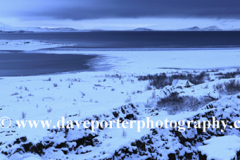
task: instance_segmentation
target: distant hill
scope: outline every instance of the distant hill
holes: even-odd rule
[[[152,29],[146,28],[135,28],[137,29],[133,29],[133,31],[154,31]]]
[[[10,26],[2,23],[0,21],[0,31],[8,31],[6,30],[11,31],[13,30],[13,27]]]
[[[77,32],[80,30],[77,29],[65,27],[53,28],[45,28],[37,27],[33,27],[31,28],[27,28],[27,30],[30,30],[36,32]]]
[[[49,28],[33,27],[14,27],[1,23],[0,24],[0,33],[23,33],[40,32],[76,32],[81,31],[73,28],[64,27],[62,28]]]
[[[107,31],[109,30],[99,29],[81,29],[83,30],[66,27],[47,28],[39,27],[13,27],[0,22],[0,33],[23,33],[42,32],[86,32],[103,31]],[[193,27],[183,29],[167,30],[156,30],[148,28],[140,27],[141,28],[136,28],[132,30],[124,30],[127,31],[240,31],[240,29],[236,29],[223,30],[216,26],[211,26],[203,28],[201,28],[197,26],[193,26]]]
[[[185,29],[181,29],[178,31],[222,31],[222,29],[221,29],[216,26],[211,26],[203,28],[199,28],[198,26],[196,26],[189,28]]]

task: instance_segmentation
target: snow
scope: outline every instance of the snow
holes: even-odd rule
[[[199,26],[195,26],[190,28],[184,29],[180,29],[180,31],[224,31],[216,26],[211,26],[203,28],[197,27]]]
[[[172,85],[178,87],[179,86],[184,87],[188,86],[192,86],[195,84],[193,84],[187,80],[180,80],[174,79],[172,83]]]
[[[132,31],[154,31],[152,29],[146,28],[137,28]]]
[[[206,145],[198,147],[199,151],[203,152],[201,153],[207,155],[207,159],[212,160],[210,159],[223,160],[230,160],[237,156],[236,155],[236,154],[239,150],[240,152],[240,137],[239,137],[235,135],[229,135],[231,136],[215,137],[214,137],[208,140],[203,141]]]
[[[14,27],[1,23],[0,24],[0,34],[2,30],[4,34],[5,33],[22,32],[24,33],[25,32],[77,32],[81,30],[66,27],[52,28],[35,27]]]
[[[54,51],[44,50],[46,54],[50,53],[61,54],[73,54],[102,55],[101,60],[97,59],[89,63],[95,66],[103,66],[104,69],[89,72],[65,73],[52,75],[48,75],[19,77],[2,77],[0,80],[0,88],[5,92],[0,92],[1,102],[1,114],[11,118],[12,122],[16,120],[52,120],[52,124],[55,124],[64,117],[68,120],[80,120],[93,119],[93,115],[100,117],[100,120],[114,118],[112,112],[119,111],[119,117],[124,117],[128,114],[134,114],[137,120],[147,120],[147,117],[154,121],[160,120],[164,121],[167,117],[169,121],[184,120],[205,114],[210,111],[215,111],[216,115],[226,118],[232,113],[239,112],[237,109],[240,102],[238,95],[222,95],[213,87],[218,83],[222,84],[232,79],[218,79],[214,72],[208,71],[213,81],[206,80],[204,84],[194,85],[189,88],[180,89],[173,85],[165,87],[161,89],[149,90],[145,89],[149,85],[149,81],[139,81],[137,76],[164,72],[168,75],[189,73],[198,74],[203,70],[220,68],[216,73],[231,71],[235,67],[239,67],[240,53],[239,49],[212,49],[202,50],[193,49],[189,50],[169,50],[147,51]],[[93,138],[101,143],[96,146],[88,145],[84,147],[80,145],[77,151],[70,151],[66,156],[61,150],[68,151],[68,148],[63,147],[57,151],[53,151],[57,145],[67,142],[68,146],[76,146],[75,140],[82,138],[90,133],[95,134],[87,130],[78,129],[69,131],[66,136],[64,131],[54,132],[50,132],[46,129],[39,128],[34,130],[29,127],[20,130],[16,127],[5,129],[0,128],[0,137],[4,147],[0,147],[1,151],[9,151],[21,146],[16,144],[10,149],[6,148],[7,144],[12,144],[20,137],[27,137],[27,142],[22,142],[21,144],[32,142],[34,144],[41,142],[53,141],[55,146],[50,147],[45,150],[46,154],[41,156],[42,159],[67,159],[77,159],[80,155],[82,159],[93,159],[96,155],[95,159],[102,159],[110,157],[117,151],[128,146],[130,150],[135,148],[130,144],[138,140],[142,140],[143,136],[151,135],[155,148],[159,147],[158,152],[163,154],[163,159],[167,159],[169,154],[179,150],[181,155],[197,150],[197,146],[202,153],[206,153],[209,157],[216,157],[216,145],[222,153],[225,153],[224,158],[234,157],[239,148],[239,137],[235,136],[213,137],[209,140],[203,141],[208,145],[198,147],[201,143],[188,148],[179,143],[179,138],[173,135],[171,128],[157,129],[158,135],[154,137],[150,128],[142,128],[141,132],[137,132],[137,124],[133,124],[133,128],[121,129],[115,127],[102,130],[96,130],[97,137]],[[212,102],[195,111],[184,112],[174,115],[170,115],[165,111],[147,111],[155,108],[159,100],[169,95],[174,92],[178,92],[180,96],[192,96],[198,98],[211,96],[219,99]],[[1,50],[11,49],[16,50],[20,45],[21,50],[35,50],[45,46],[48,48],[55,44],[46,44],[45,42],[33,41],[29,44],[24,41],[9,41],[7,45],[5,41],[1,41]],[[9,159],[40,159],[40,157],[33,155],[14,153]],[[191,129],[182,133],[184,138],[194,139],[198,134],[197,130]],[[233,134],[237,135],[236,130],[227,131]],[[205,115],[199,119],[202,121],[207,119]],[[134,104],[135,110],[130,107],[129,103]],[[126,106],[125,114],[120,110]],[[223,145],[227,142],[233,142],[228,145]],[[158,138],[161,137],[168,140],[162,140]],[[232,108],[223,108],[229,105]],[[138,155],[134,158],[143,158]],[[210,104],[214,107],[209,109]],[[104,114],[110,116],[105,118]],[[57,47],[63,44],[56,44]],[[53,125],[49,129],[54,129]],[[240,80],[238,77],[233,79]],[[222,108],[226,109],[223,113]],[[51,112],[48,108],[52,108]],[[6,136],[9,132],[10,136]],[[76,152],[80,154],[76,156]],[[217,145],[217,142],[222,144]]]
[[[72,46],[72,43],[71,45],[67,44],[55,43],[51,43],[42,41],[34,40],[0,40],[0,51],[3,50],[20,50],[29,51],[41,49],[46,48],[52,48],[64,46]]]
[[[154,74],[162,71],[171,70],[176,70],[180,69],[184,70],[222,69],[227,68],[235,68],[240,67],[239,60],[240,62],[240,51],[237,47],[236,49],[195,49],[163,50],[133,51],[130,50],[126,51],[72,51],[46,51],[46,53],[67,54],[75,54],[98,55],[102,55],[106,57],[100,60],[96,60],[94,63],[97,67],[102,66],[109,66],[112,71],[114,70],[126,73],[130,73],[145,74],[145,73]]]
[[[67,32],[78,31],[82,32],[89,31],[115,30],[120,31],[131,31],[136,29],[140,31],[152,30],[167,31],[193,31],[219,31],[224,30],[222,31],[227,31],[232,30],[230,31],[240,30],[240,25],[239,19],[226,19],[220,18],[222,19],[204,18],[199,19],[197,18],[128,18],[120,19],[114,18],[116,19],[98,19],[90,20],[72,21],[74,20],[56,21],[54,22],[56,27],[44,27],[47,26],[52,26],[53,22],[50,20],[47,22],[32,21],[30,26],[26,26],[23,21],[14,22],[16,26],[19,25],[27,27],[11,27],[6,25],[0,24],[0,30],[7,31],[17,31],[22,30],[26,31],[43,32]],[[60,27],[58,26],[68,26],[66,25],[74,26],[74,28]],[[1,25],[8,27],[1,29]],[[41,27],[35,26],[37,24],[40,26],[45,26]]]
[[[3,160],[8,160],[8,158],[2,154],[0,154],[0,159]]]
[[[0,30],[11,30],[12,29],[11,26],[4,24],[0,22]]]

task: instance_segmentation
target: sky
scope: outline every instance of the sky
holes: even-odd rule
[[[58,27],[89,28],[97,29],[100,28],[123,28],[146,27],[150,27],[152,28],[172,26],[179,24],[185,24],[189,21],[189,25],[212,25],[216,24],[219,25],[228,24],[234,22],[232,25],[238,24],[240,17],[240,0],[40,0],[0,0],[0,22],[13,26],[28,27],[38,26],[43,27]]]

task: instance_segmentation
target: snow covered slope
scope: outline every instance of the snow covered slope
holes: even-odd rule
[[[0,24],[0,34],[1,32],[4,33],[21,33],[38,32],[75,32],[79,31],[79,30],[71,28],[63,28],[65,27],[59,28],[49,28],[33,27],[14,27],[1,23]]]
[[[4,24],[0,22],[0,32],[3,31],[13,31],[14,29],[14,28],[8,25]]]

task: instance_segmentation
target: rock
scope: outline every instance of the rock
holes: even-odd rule
[[[169,159],[170,160],[176,160],[176,155],[172,153],[171,153],[168,155]]]

